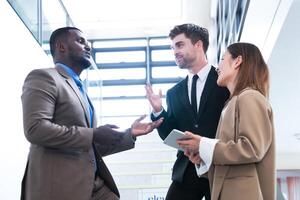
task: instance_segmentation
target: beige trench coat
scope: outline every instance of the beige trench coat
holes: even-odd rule
[[[216,137],[221,140],[216,144],[213,156],[213,164],[209,171],[209,177],[211,188],[212,200],[241,200],[275,200],[275,148],[274,131],[272,110],[267,100],[262,94],[255,90],[247,88],[238,95],[231,98],[226,105],[223,110],[219,123]]]

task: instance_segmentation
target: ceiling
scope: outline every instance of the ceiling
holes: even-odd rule
[[[125,0],[83,0],[62,0],[64,5],[75,25],[84,31],[88,38],[92,39],[138,37],[153,36],[163,36],[168,35],[169,31],[174,25],[189,22],[195,23],[205,27],[210,27],[210,10],[211,0]]]

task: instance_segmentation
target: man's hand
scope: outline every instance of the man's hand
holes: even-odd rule
[[[178,145],[185,150],[192,152],[198,152],[199,150],[199,145],[201,140],[201,136],[194,134],[190,132],[186,131],[185,134],[186,135],[188,139],[184,138],[185,139],[178,139],[177,142]]]
[[[162,96],[162,92],[163,91],[159,90],[159,94],[155,94],[153,91],[152,86],[149,84],[148,83],[145,87],[146,91],[146,96],[150,103],[153,109],[156,113],[161,111],[162,109],[162,99],[161,101]]]
[[[141,121],[147,116],[145,115],[142,116],[136,120],[134,122],[131,126],[131,134],[135,137],[139,136],[144,135],[151,132],[161,124],[163,120],[163,118],[158,119],[157,121],[145,123],[141,123]]]

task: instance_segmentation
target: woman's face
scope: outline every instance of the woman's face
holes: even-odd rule
[[[221,59],[218,69],[217,68],[218,75],[217,84],[220,86],[229,88],[227,86],[234,85],[236,76],[237,76],[239,62],[237,61],[239,57],[235,58],[232,58],[232,56],[229,52],[227,50]]]

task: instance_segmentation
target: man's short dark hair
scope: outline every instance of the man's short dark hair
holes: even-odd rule
[[[61,27],[63,28],[59,28],[52,32],[52,34],[51,34],[49,42],[50,46],[50,51],[53,58],[55,55],[55,45],[58,39],[65,37],[66,37],[69,32],[69,30],[77,30],[81,32],[81,30],[75,27]]]
[[[200,40],[201,40],[203,44],[204,52],[206,53],[209,43],[209,34],[207,29],[196,25],[195,24],[187,23],[189,24],[184,24],[175,26],[170,32],[169,35],[170,38],[173,39],[178,35],[184,33],[186,37],[190,39],[192,43],[193,44],[194,44]]]

